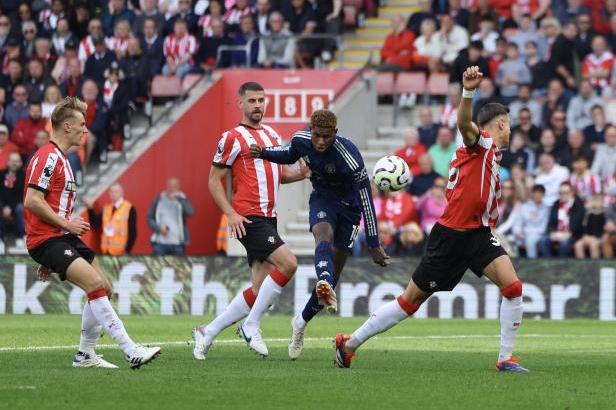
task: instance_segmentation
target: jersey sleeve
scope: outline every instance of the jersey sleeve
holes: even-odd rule
[[[32,164],[28,177],[28,187],[31,188],[36,189],[42,192],[47,193],[53,177],[56,171],[58,165],[59,155],[53,151],[48,153],[34,158]]]
[[[296,135],[291,139],[290,145],[282,146],[272,146],[263,148],[261,152],[261,158],[279,164],[292,164],[298,161],[301,156],[302,148],[302,142],[301,138],[303,138]]]
[[[241,147],[239,142],[233,134],[229,132],[225,132],[222,136],[218,144],[216,153],[213,160],[213,165],[222,168],[230,168],[233,164],[241,150]]]

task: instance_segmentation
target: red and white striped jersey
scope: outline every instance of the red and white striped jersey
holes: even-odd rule
[[[224,23],[230,25],[239,24],[241,18],[245,16],[249,16],[253,14],[253,10],[249,7],[245,7],[244,9],[239,9],[235,6],[230,9],[224,14],[223,19]]]
[[[91,35],[88,35],[80,41],[78,52],[78,59],[85,62],[95,51],[95,48],[92,39]]]
[[[177,38],[173,33],[165,38],[163,48],[165,57],[171,57],[177,65],[180,60],[189,55],[194,55],[197,50],[197,45],[195,37],[189,34],[185,34],[182,38]],[[192,64],[192,59],[188,62]]]
[[[44,192],[46,201],[54,212],[68,221],[71,215],[76,192],[75,180],[67,158],[57,145],[52,141],[40,148],[31,159],[26,172],[26,184],[25,189],[32,188]],[[64,234],[61,228],[50,224],[42,220],[26,208],[24,212],[27,241],[27,248],[31,250],[37,247],[47,240]]]
[[[451,104],[452,103],[447,103],[443,108],[439,120],[440,124],[452,129],[457,126],[457,119],[458,107]]]
[[[593,195],[597,195],[602,193],[602,185],[600,177],[598,175],[594,174],[589,171],[584,176],[580,176],[575,173],[571,174],[569,181],[575,193],[584,201],[588,199]]]
[[[499,168],[502,155],[487,132],[481,131],[477,142],[473,147],[462,146],[456,150],[450,164],[446,195],[448,203],[444,213],[440,219],[439,223],[450,228],[459,229],[472,229],[482,227],[495,227],[499,216],[498,202],[501,196]]]
[[[272,127],[263,124],[258,128],[252,128],[245,125],[241,125],[224,133],[219,142],[213,162],[214,166],[231,168],[232,174],[233,196],[232,205],[236,212],[244,216],[250,215],[254,216],[275,217],[278,194],[282,171],[281,165],[258,158],[252,158],[249,151],[250,145],[256,144],[262,147],[279,146],[282,139]]]
[[[107,48],[111,51],[115,52],[117,51],[126,53],[128,45],[129,37],[124,38],[112,36],[112,37],[107,38],[106,42]]]
[[[606,70],[608,74],[607,78],[597,78],[591,79],[592,86],[597,88],[606,86],[610,83],[611,75],[614,64],[614,56],[611,52],[607,51],[598,57],[593,53],[588,54],[584,59],[582,65],[582,76],[590,76],[601,70]]]

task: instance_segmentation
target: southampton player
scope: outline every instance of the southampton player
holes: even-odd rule
[[[62,281],[67,280],[85,291],[88,301],[82,314],[82,328],[79,350],[73,361],[73,367],[91,367],[118,368],[96,354],[95,349],[101,330],[105,330],[123,351],[131,368],[138,368],[152,360],[160,353],[160,347],[145,347],[137,345],[132,341],[109,301],[112,292],[110,284],[102,272],[93,252],[78,237],[89,230],[89,224],[80,217],[70,218],[76,194],[74,177],[65,153],[72,147],[79,146],[83,136],[88,133],[85,123],[86,104],[73,97],[67,97],[54,108],[51,116],[52,132],[51,141],[39,149],[32,158],[26,172],[27,184],[24,201],[28,251],[32,258],[41,265],[38,269],[39,280],[46,281],[52,272],[56,272]]]
[[[307,323],[325,306],[330,313],[335,313],[337,309],[337,302],[334,290],[357,235],[362,212],[366,225],[367,240],[374,262],[382,266],[387,266],[389,258],[379,243],[377,231],[376,217],[372,199],[370,182],[360,152],[350,140],[337,135],[337,118],[330,110],[317,110],[312,115],[310,121],[310,131],[299,131],[293,137],[289,146],[283,147],[270,147],[252,146],[251,151],[254,157],[281,164],[291,164],[303,158],[311,171],[311,181],[313,189],[309,202],[310,206],[309,218],[311,231],[315,239],[315,267],[318,279],[316,286],[303,312],[292,320],[292,338],[289,347],[289,355],[291,359],[299,358],[303,345],[304,333]]]
[[[252,272],[252,286],[237,294],[224,311],[209,324],[192,330],[195,343],[193,355],[196,360],[204,360],[214,340],[221,331],[247,316],[246,320],[238,328],[238,332],[253,350],[263,356],[268,356],[268,351],[260,332],[260,319],[297,270],[297,259],[281,239],[277,231],[276,208],[279,184],[303,180],[309,171],[303,166],[298,172],[287,166],[283,167],[260,159],[253,159],[248,149],[253,143],[263,147],[280,145],[281,139],[273,128],[261,123],[265,106],[265,95],[263,87],[253,81],[242,85],[239,90],[239,106],[243,114],[242,122],[236,127],[224,133],[219,142],[209,177],[209,190],[218,207],[226,214],[231,235],[239,240],[246,249],[248,262]],[[233,204],[229,203],[223,184],[230,170],[232,178]]]
[[[499,150],[509,144],[510,128],[508,111],[505,106],[495,103],[486,104],[478,112],[478,125],[472,122],[472,97],[483,76],[477,66],[467,68],[463,75],[464,94],[458,110],[458,127],[463,137],[464,145],[457,149],[450,164],[446,195],[448,202],[445,212],[430,233],[426,251],[405,292],[396,299],[377,309],[364,324],[351,335],[340,334],[336,336],[336,363],[338,367],[349,367],[359,346],[372,337],[387,330],[412,315],[431,294],[440,291],[451,291],[459,282],[468,268],[478,276],[484,275],[498,286],[503,297],[500,310],[501,337],[496,369],[502,372],[530,372],[518,364],[518,358],[512,358],[512,352],[522,317],[522,283],[518,278],[509,257],[491,232],[499,217],[498,202],[500,195],[499,164],[502,154]]]

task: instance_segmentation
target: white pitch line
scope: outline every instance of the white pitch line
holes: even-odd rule
[[[426,335],[424,336],[377,336],[372,339],[381,340],[447,340],[470,339],[490,339],[499,338],[499,335]],[[517,336],[520,339],[528,338],[537,339],[552,339],[556,338],[581,339],[616,339],[616,335],[587,335],[541,334],[525,334]],[[79,345],[52,345],[50,346],[29,346],[7,347],[0,347],[0,353],[5,352],[28,352],[52,350],[62,350],[77,349]],[[186,345],[193,345],[193,340],[188,340],[184,341],[156,341],[141,343],[145,345],[167,346]],[[217,344],[242,344],[245,342],[240,339],[220,339],[215,342]],[[304,338],[305,342],[321,342],[332,341],[334,337],[321,337],[317,338]],[[269,338],[264,340],[269,343],[289,342],[289,338]],[[96,348],[112,348],[118,346],[115,344],[99,344]]]

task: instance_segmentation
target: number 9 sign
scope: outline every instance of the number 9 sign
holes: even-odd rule
[[[329,94],[309,94],[306,96],[307,102],[307,107],[306,113],[307,117],[310,117],[314,111],[328,107],[329,103]]]

